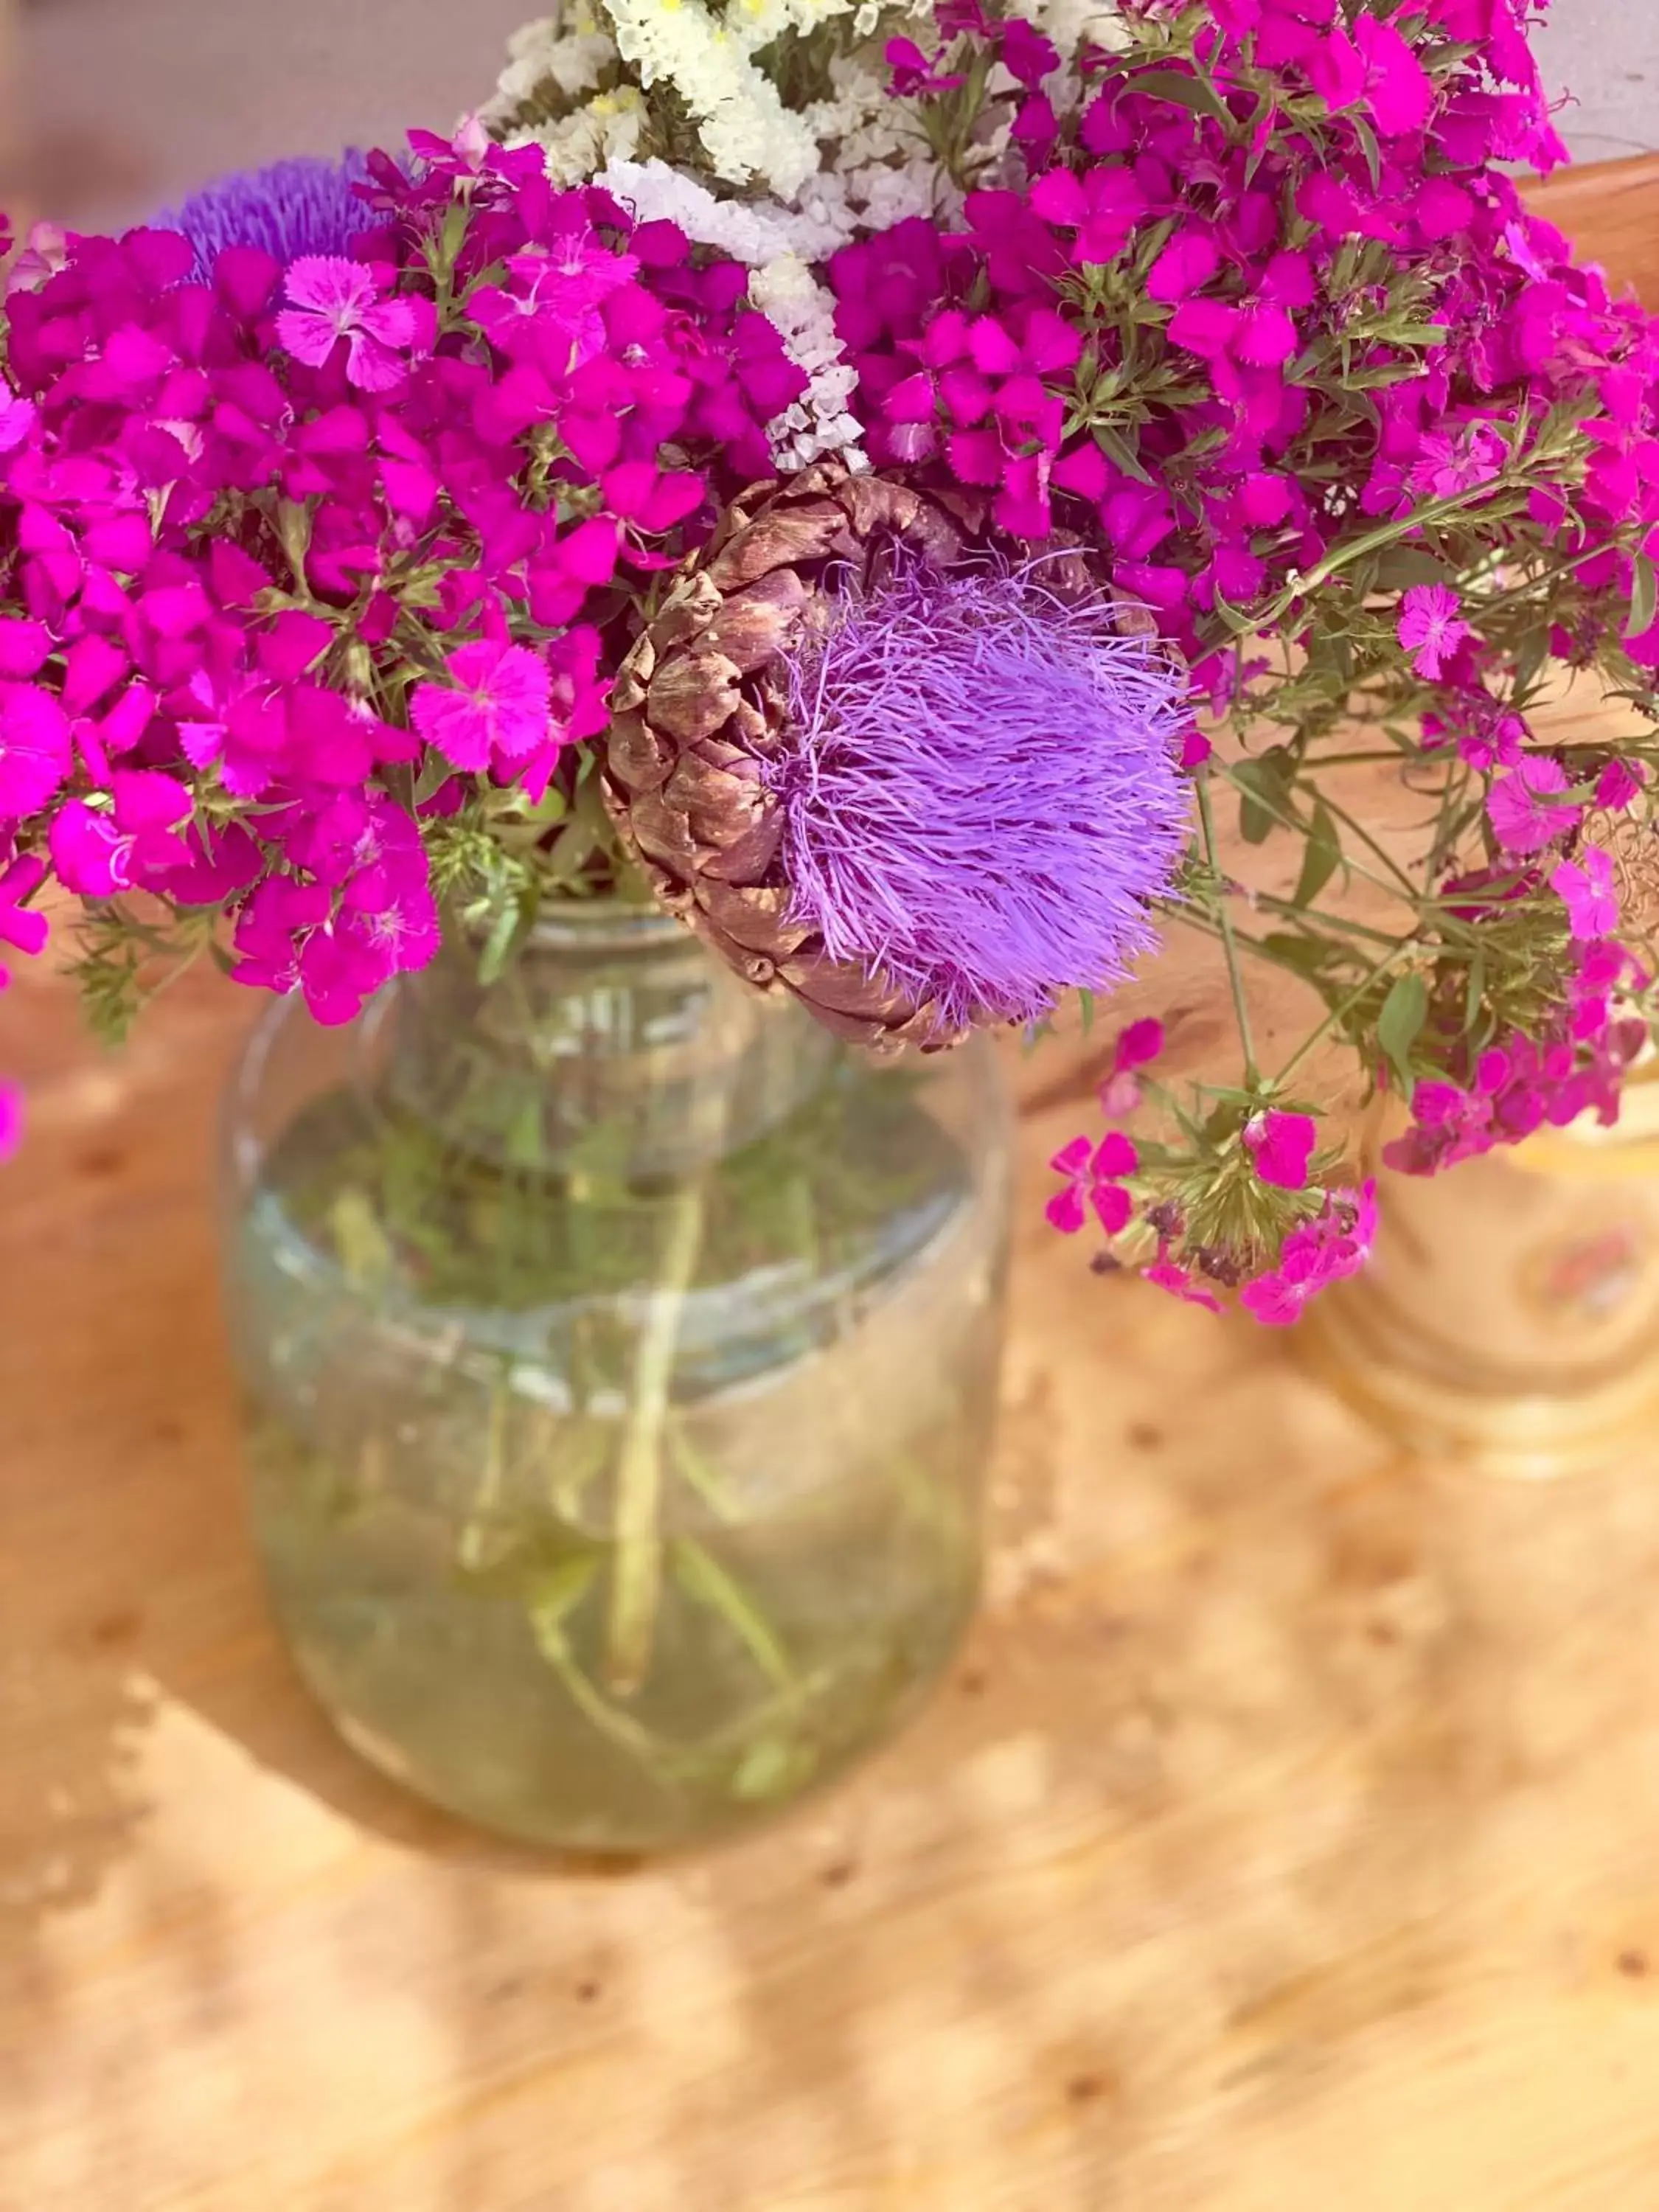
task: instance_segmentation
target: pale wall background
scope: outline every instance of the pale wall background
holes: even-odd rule
[[[0,46],[0,192],[8,201],[90,227],[141,216],[213,173],[295,151],[333,152],[346,142],[394,143],[408,123],[444,125],[490,87],[507,33],[536,9],[536,0],[0,0],[0,27],[9,20],[9,66]],[[1577,156],[1589,160],[1659,149],[1659,0],[1558,0],[1543,47],[1552,83],[1574,95],[1561,121]]]
[[[1659,150],[1659,0],[1554,0],[1553,21],[1539,40],[1551,87],[1571,92],[1571,102],[1562,112],[1561,126],[1577,159],[1590,161]]]

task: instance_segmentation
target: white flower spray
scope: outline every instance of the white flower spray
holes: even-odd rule
[[[514,143],[540,143],[553,179],[567,186],[593,180],[647,221],[664,219],[750,268],[750,299],[777,327],[792,357],[809,377],[809,391],[769,428],[776,461],[790,470],[831,452],[864,466],[858,426],[847,404],[857,379],[835,333],[832,298],[811,271],[861,232],[879,231],[915,216],[946,219],[959,211],[961,193],[930,149],[908,101],[893,97],[882,51],[889,35],[914,33],[932,0],[728,0],[723,9],[703,0],[577,0],[565,12],[527,24],[510,41],[508,64],[482,118]],[[787,107],[766,70],[785,33],[809,33],[845,18],[848,50],[829,58],[824,95],[798,108]],[[1112,51],[1130,37],[1114,0],[1029,0],[1020,11],[1072,62],[1085,43]],[[652,92],[669,87],[696,126],[707,167],[699,177],[652,155]],[[1063,107],[1084,95],[1080,78],[1066,68],[1051,88]],[[994,167],[1008,143],[1006,118],[978,150]],[[545,106],[551,86],[560,111],[549,119],[521,125],[526,107]]]

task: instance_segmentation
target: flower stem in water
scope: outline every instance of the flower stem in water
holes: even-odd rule
[[[613,1694],[629,1695],[639,1689],[649,1668],[662,1577],[662,1546],[659,1509],[670,1393],[682,1309],[696,1269],[703,1233],[708,1177],[701,1177],[675,1198],[667,1227],[660,1281],[652,1293],[649,1311],[640,1339],[617,1476],[614,1527],[615,1553],[609,1613],[606,1675]]]

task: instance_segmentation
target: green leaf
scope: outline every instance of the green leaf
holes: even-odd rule
[[[1623,634],[1626,641],[1641,637],[1652,629],[1659,613],[1659,575],[1650,557],[1643,554],[1635,561],[1630,617]]]
[[[413,786],[414,802],[418,806],[432,798],[455,773],[450,763],[440,754],[432,750],[428,756]]]
[[[1322,799],[1316,802],[1302,869],[1292,897],[1292,904],[1300,908],[1311,905],[1341,862],[1342,854],[1340,833]]]
[[[1124,473],[1149,488],[1154,485],[1154,479],[1142,464],[1133,446],[1115,430],[1104,424],[1095,424],[1092,432],[1096,443],[1109,459]]]
[[[1346,118],[1358,142],[1366,163],[1373,191],[1380,191],[1381,173],[1381,152],[1375,131],[1363,114],[1354,110]]]
[[[452,266],[465,240],[471,211],[469,204],[454,204],[447,212],[441,234],[441,250],[445,264]]]
[[[1267,934],[1261,941],[1262,948],[1276,963],[1312,980],[1317,979],[1327,964],[1333,949],[1324,939],[1278,932]]]
[[[1407,1089],[1414,1082],[1409,1056],[1427,1018],[1428,989],[1421,975],[1408,974],[1397,977],[1386,996],[1376,1021],[1377,1043]]]
[[[1484,948],[1477,945],[1469,965],[1464,1012],[1464,1028],[1466,1034],[1474,1032],[1483,1010],[1486,984],[1486,958]]]
[[[523,937],[526,936],[534,919],[534,900],[520,899],[503,906],[495,918],[480,957],[477,973],[480,984],[486,987],[498,980]]]
[[[1136,73],[1128,80],[1128,86],[1134,93],[1164,100],[1231,125],[1233,118],[1212,87],[1200,78],[1185,76],[1173,70],[1152,70]]]
[[[1386,591],[1401,591],[1423,585],[1453,585],[1455,580],[1454,570],[1420,548],[1396,544],[1387,549],[1380,556],[1376,568],[1376,588]]]
[[[1544,667],[1549,651],[1549,633],[1542,625],[1525,634],[1515,653],[1512,704],[1523,701]]]
[[[734,1796],[745,1802],[762,1802],[787,1795],[807,1781],[817,1760],[811,1747],[787,1735],[770,1735],[758,1738],[744,1754],[730,1784]]]
[[[1278,746],[1258,757],[1240,763],[1232,771],[1232,781],[1241,790],[1240,832],[1246,843],[1261,844],[1274,829],[1286,826],[1284,817],[1289,813],[1289,786],[1295,769],[1288,750]]]

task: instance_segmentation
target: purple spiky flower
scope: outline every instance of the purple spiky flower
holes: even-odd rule
[[[1042,562],[1018,569],[989,563],[941,572],[908,559],[872,588],[842,576],[811,643],[790,662],[791,739],[768,768],[785,807],[785,863],[793,894],[793,918],[817,929],[831,957],[862,963],[938,1013],[941,1026],[1042,1018],[1067,989],[1109,990],[1156,941],[1148,907],[1170,890],[1187,840],[1188,793],[1177,765],[1185,679],[1154,638],[1120,634],[1115,610],[1102,597],[1066,600],[1043,581]]]
[[[304,156],[283,160],[260,170],[228,174],[193,192],[179,208],[156,217],[156,227],[181,232],[195,247],[198,275],[210,277],[216,255],[228,246],[259,247],[285,265],[302,256],[346,256],[354,238],[372,225],[373,218],[354,187],[368,177],[366,159],[361,152],[351,149],[336,160]]]

